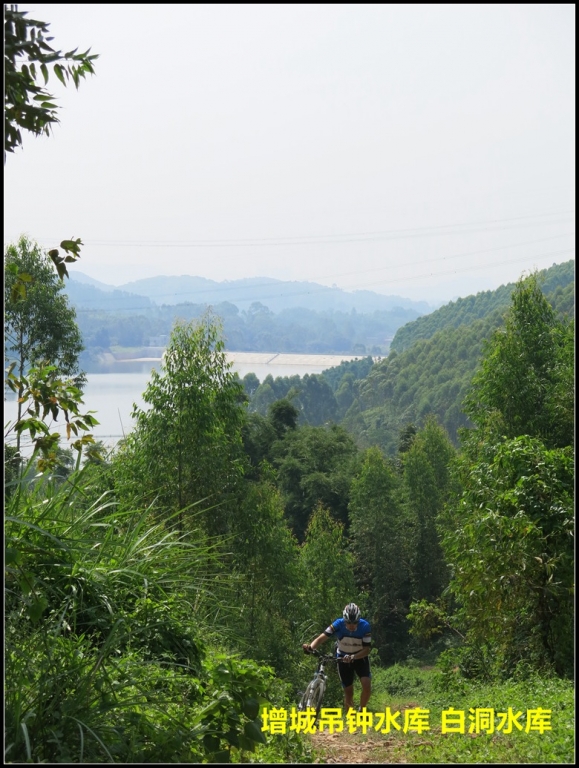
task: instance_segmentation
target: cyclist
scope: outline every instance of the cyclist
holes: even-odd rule
[[[358,675],[362,688],[360,700],[360,709],[365,708],[371,695],[371,677],[369,657],[371,646],[371,628],[369,622],[362,618],[360,608],[354,603],[349,603],[344,609],[342,618],[337,619],[329,625],[323,633],[313,640],[311,644],[303,644],[304,653],[310,653],[323,643],[334,636],[337,640],[338,671],[344,691],[344,707],[346,712],[353,707],[354,672]]]

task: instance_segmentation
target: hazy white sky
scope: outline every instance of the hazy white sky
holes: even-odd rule
[[[48,248],[73,235],[86,243],[77,269],[115,286],[144,276],[190,274],[220,280],[260,276],[335,284],[346,289],[364,288],[437,303],[519,279],[521,272],[574,258],[575,110],[575,5],[452,5],[83,5],[19,4],[30,16],[49,22],[55,48],[90,48],[97,54],[96,76],[66,90],[53,78],[48,85],[61,104],[61,122],[51,138],[24,136],[24,146],[5,163],[5,243],[25,232]]]

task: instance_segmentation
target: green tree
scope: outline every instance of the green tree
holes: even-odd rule
[[[118,473],[131,483],[137,495],[145,493],[151,498],[157,497],[167,508],[180,510],[203,499],[212,505],[222,501],[227,494],[234,491],[243,469],[241,430],[244,418],[242,386],[226,359],[219,321],[207,313],[199,322],[178,323],[174,328],[159,372],[153,370],[143,397],[145,408],[134,407],[132,415],[136,422],[135,429],[128,437],[117,458]],[[222,530],[222,518],[218,510],[207,517],[207,522],[212,531]]]
[[[239,609],[237,621],[228,622],[230,631],[235,628],[235,644],[253,659],[273,665],[280,674],[290,675],[295,665],[295,649],[299,641],[295,631],[297,623],[303,621],[303,615],[296,597],[300,589],[298,546],[285,520],[283,505],[279,492],[269,478],[257,483],[245,483],[237,505],[237,513],[232,519],[230,540],[228,546],[232,553],[236,598],[235,603]],[[225,581],[227,593],[231,588],[231,583]],[[229,603],[230,596],[226,593],[225,597]],[[230,566],[227,558],[224,567]]]
[[[372,627],[373,640],[384,663],[393,663],[402,657],[407,640],[406,633],[406,618],[410,595],[410,568],[408,546],[408,525],[404,519],[399,497],[400,480],[379,449],[375,447],[367,450],[360,470],[352,483],[349,509],[351,550],[354,557],[354,566],[358,587],[366,596]]]
[[[356,469],[358,454],[357,447],[347,432],[336,424],[329,427],[317,427],[305,426],[287,430],[284,439],[275,442],[271,448],[272,462],[278,473],[278,484],[283,494],[287,516],[293,531],[299,540],[303,541],[309,518],[318,503],[322,503],[336,519],[347,525],[349,493],[351,481]]]
[[[41,76],[45,86],[49,79],[49,65],[63,86],[71,79],[77,89],[80,82],[88,73],[94,74],[93,62],[99,55],[89,55],[90,49],[83,53],[77,53],[78,49],[65,53],[54,49],[48,44],[53,38],[47,36],[49,24],[41,21],[26,18],[27,12],[18,11],[17,5],[4,5],[5,99],[5,152],[12,152],[23,143],[20,128],[37,135],[44,134],[49,135],[53,125],[59,122],[53,96],[40,83]]]
[[[296,429],[299,413],[298,409],[287,399],[284,398],[273,403],[269,408],[269,419],[278,437],[282,438],[286,431]]]
[[[574,662],[573,626],[574,546],[574,461],[571,447],[548,449],[536,438],[523,436],[480,444],[476,460],[466,454],[461,457],[458,468],[464,490],[445,511],[444,550],[453,572],[450,588],[460,607],[458,616],[471,644],[478,648],[489,646],[498,667],[506,674],[512,673],[519,660],[536,667],[552,666],[559,674],[572,674]]]
[[[434,600],[440,596],[448,581],[448,574],[437,528],[438,519],[449,496],[450,490],[450,464],[455,452],[445,431],[437,423],[432,416],[427,421],[424,428],[417,433],[411,446],[403,455],[403,484],[405,492],[406,515],[411,522],[413,530],[411,564],[413,588],[413,598],[418,600],[423,599]]]
[[[304,627],[305,634],[308,638],[319,633],[336,618],[336,612],[346,604],[354,600],[357,593],[355,585],[352,555],[348,552],[343,525],[332,517],[328,509],[320,504],[315,509],[308,523],[305,540],[300,552],[300,559],[303,577],[303,613],[311,622],[310,627]]]
[[[78,384],[85,380],[84,374],[79,373],[78,360],[83,347],[81,335],[76,322],[76,313],[63,290],[63,284],[54,272],[48,257],[36,243],[23,235],[16,245],[12,244],[7,247],[5,254],[6,277],[5,282],[5,318],[6,356],[17,363],[16,369],[22,374],[30,367],[46,361],[57,366],[59,373],[76,377]],[[17,273],[29,275],[24,298],[20,295],[14,296],[13,288],[18,280]]]
[[[338,409],[336,399],[330,386],[321,374],[306,374],[301,380],[296,401],[301,408],[303,419],[312,426],[322,425],[329,422],[335,421]]]
[[[487,343],[481,367],[472,382],[472,388],[465,402],[465,411],[474,423],[480,426],[494,422],[498,430],[507,437],[512,438],[521,435],[539,436],[548,446],[559,447],[572,444],[574,429],[574,327],[572,321],[560,320],[541,291],[537,275],[533,274],[517,283],[512,295],[512,305],[505,319],[504,328],[498,329]]]
[[[24,406],[22,399],[26,387],[24,379],[31,368],[37,368],[47,364],[53,366],[57,376],[74,377],[74,384],[81,387],[85,380],[84,374],[79,371],[79,357],[83,347],[81,335],[76,322],[76,314],[63,290],[63,284],[54,271],[48,257],[36,243],[23,236],[16,245],[12,244],[7,247],[5,254],[5,356],[8,362],[14,362],[18,380],[18,408],[17,423],[21,420]],[[18,288],[24,277],[26,286],[22,293]],[[20,447],[20,433],[18,433],[18,451]]]
[[[479,650],[486,646],[503,672],[509,675],[520,660],[537,668],[548,665],[567,675],[573,666],[573,550],[572,535],[574,502],[572,324],[558,321],[539,288],[536,274],[518,282],[503,330],[494,334],[486,346],[485,356],[465,406],[476,427],[462,434],[463,445],[456,473],[462,490],[451,499],[444,516],[444,550],[452,571],[450,590],[459,605],[459,615],[471,646]]]

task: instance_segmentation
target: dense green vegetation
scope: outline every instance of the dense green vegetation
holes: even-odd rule
[[[161,371],[152,373],[133,431],[109,454],[88,435],[95,418],[81,414],[76,327],[50,271],[50,259],[62,281],[66,262],[77,259],[79,240],[60,243],[69,257],[40,253],[23,241],[4,254],[10,280],[4,329],[9,346],[19,322],[27,371],[8,370],[7,385],[21,397],[19,417],[5,428],[5,756],[7,762],[93,763],[310,762],[322,752],[303,734],[264,735],[260,714],[265,706],[291,708],[312,670],[300,649],[338,615],[345,603],[355,599],[373,626],[374,712],[401,705],[427,707],[437,721],[443,708],[491,707],[498,716],[511,708],[531,724],[527,709],[549,709],[553,724],[547,731],[448,738],[435,727],[430,734],[397,734],[382,741],[382,758],[411,762],[573,762],[573,668],[574,348],[573,293],[564,274],[542,289],[537,274],[516,283],[504,313],[495,305],[473,322],[450,323],[377,365],[367,358],[319,376],[258,382],[250,375],[241,382],[226,363],[223,325],[214,315],[194,313],[173,326]],[[23,123],[7,112],[8,152],[20,144],[19,128],[45,132],[53,121],[50,103],[34,122]],[[244,319],[266,338],[273,319],[260,305]],[[63,449],[47,422],[52,417],[66,420],[72,449]],[[35,453],[26,463],[8,440],[29,433]],[[85,53],[69,70],[60,69],[76,81],[93,67]],[[12,11],[7,16],[17,46],[27,25]],[[22,104],[36,87],[33,69],[20,81]],[[327,704],[342,704],[335,675],[330,677]],[[32,45],[33,54],[70,58]],[[51,329],[35,313],[50,317]]]
[[[493,291],[487,291],[451,302],[433,313],[424,316],[400,329],[392,342],[391,349],[397,352],[404,351],[420,339],[430,339],[439,331],[449,328],[457,328],[462,325],[468,325],[500,310],[502,314],[508,308],[514,284],[506,284]],[[552,295],[552,302],[559,311],[569,314],[574,314],[574,299],[569,302],[569,297],[574,295],[574,259],[538,272],[544,294]]]
[[[266,761],[309,761],[313,745],[301,735],[264,736],[259,715],[260,706],[290,707],[309,670],[299,645],[317,634],[354,596],[373,625],[375,669],[414,659],[439,663],[438,694],[425,693],[424,703],[464,701],[464,691],[491,696],[498,712],[510,686],[505,680],[555,680],[568,678],[573,672],[573,323],[556,315],[533,275],[516,285],[505,321],[481,343],[482,359],[463,406],[473,425],[460,433],[457,447],[432,413],[419,425],[393,430],[390,454],[375,444],[361,450],[347,430],[327,417],[312,425],[303,417],[350,386],[361,392],[381,366],[362,359],[318,378],[268,381],[274,397],[261,414],[249,407],[259,389],[250,376],[243,383],[226,365],[220,323],[212,315],[174,327],[163,368],[152,375],[134,431],[108,457],[93,451],[74,467],[55,461],[38,473],[13,470],[7,490],[6,652],[7,760],[125,762]],[[544,749],[562,762],[570,747],[565,738]],[[340,705],[340,691],[333,678],[327,701]],[[460,756],[482,757],[478,746]],[[438,747],[450,759],[450,743]],[[554,696],[567,691],[553,683]]]
[[[362,448],[378,445],[387,455],[394,456],[398,449],[398,434],[409,424],[423,425],[428,415],[434,415],[447,432],[454,445],[458,446],[459,428],[473,426],[462,404],[482,358],[484,341],[497,329],[502,327],[514,286],[504,286],[493,292],[485,292],[444,307],[401,328],[396,334],[388,357],[367,368],[349,362],[318,377],[317,393],[312,397],[312,377],[267,378],[251,391],[250,409],[265,413],[267,406],[277,398],[289,396],[299,409],[301,423],[319,424],[331,420],[343,425]],[[538,273],[537,278],[555,313],[562,318],[574,317],[574,262],[568,262]],[[332,392],[320,383],[324,380],[329,384]]]
[[[317,354],[385,354],[397,329],[417,317],[419,313],[412,309],[379,310],[367,314],[334,310],[318,311],[301,308],[285,309],[276,314],[257,301],[246,310],[240,310],[233,304],[225,302],[214,306],[211,310],[222,319],[224,340],[228,350],[286,353]],[[90,310],[78,308],[79,325],[86,350],[83,356],[83,363],[88,370],[97,366],[103,355],[118,346],[129,347],[164,346],[175,320],[200,319],[207,310],[206,304],[185,304],[142,307],[136,312],[115,312],[113,307],[120,292],[106,294],[111,310]],[[138,296],[131,299],[138,305]]]
[[[390,351],[403,352],[420,340],[429,340],[439,332],[461,329],[481,321],[473,330],[474,336],[481,338],[500,323],[502,316],[508,307],[514,285],[505,285],[494,291],[488,291],[453,302],[425,315],[413,307],[394,306],[387,309],[373,309],[364,312],[331,308],[316,310],[302,306],[287,307],[275,312],[265,304],[255,301],[243,309],[228,301],[220,301],[212,305],[211,310],[222,319],[225,347],[229,350],[285,353],[383,355]],[[207,310],[208,304],[192,302],[156,305],[148,298],[117,290],[104,292],[90,285],[74,283],[74,290],[68,289],[71,302],[76,307],[85,350],[81,361],[87,370],[97,370],[104,353],[110,353],[117,348],[140,348],[165,345],[175,320],[200,319]],[[543,289],[550,297],[557,311],[574,314],[574,262],[570,261],[539,273],[544,280]],[[443,335],[440,343],[448,347],[454,346],[455,337]],[[478,346],[467,354],[468,359],[478,359],[481,350]],[[447,428],[453,429],[450,419]],[[468,336],[465,341],[470,349]]]

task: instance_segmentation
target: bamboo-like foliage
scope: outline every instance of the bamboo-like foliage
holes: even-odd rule
[[[22,482],[9,499],[6,520],[6,759],[12,761],[87,762],[193,762],[219,751],[225,732],[231,731],[230,746],[249,721],[244,712],[245,699],[264,695],[269,673],[250,663],[233,660],[226,656],[217,662],[207,657],[199,605],[210,600],[212,580],[216,570],[215,549],[198,530],[180,535],[170,519],[158,523],[149,508],[123,510],[107,492],[94,498],[86,468],[59,485],[41,474],[27,487]],[[228,724],[225,713],[236,720]]]

